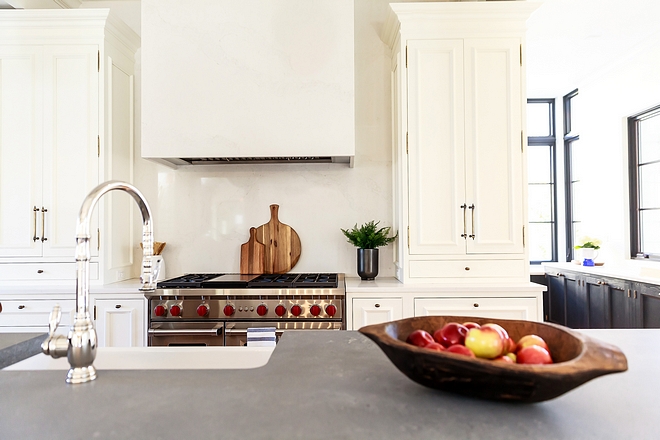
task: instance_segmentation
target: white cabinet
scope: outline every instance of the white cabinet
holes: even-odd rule
[[[94,305],[94,317],[99,347],[138,347],[146,345],[146,338],[145,299],[108,298],[104,298],[95,297],[93,301]]]
[[[77,216],[84,197],[100,182],[112,179],[132,181],[133,133],[133,100],[134,55],[140,40],[127,26],[109,16],[108,10],[9,10],[0,14],[0,264],[4,281],[75,280],[75,233]],[[94,214],[91,239],[92,265],[100,265],[93,272],[95,282],[114,282],[131,276],[134,241],[132,235],[132,214],[130,197],[105,197]]]
[[[526,212],[524,111],[525,103],[523,52],[525,19],[538,6],[519,2],[481,2],[477,3],[427,3],[393,4],[384,37],[392,49],[395,228],[401,232],[396,248],[397,278],[406,283],[454,282],[467,279],[509,282],[529,280],[528,259],[524,243]]]
[[[24,299],[17,299],[13,296],[6,300],[4,295],[0,300],[0,333],[48,333],[49,316],[55,305],[60,305],[62,314],[60,324],[57,330],[57,334],[67,334],[69,328],[75,316],[75,299],[52,298],[34,299],[38,296],[33,295],[29,295]]]
[[[394,297],[384,297],[382,298],[352,298],[352,329],[356,330],[364,326],[401,319],[403,318],[403,299]]]
[[[448,298],[414,298],[414,316],[444,315],[467,316],[500,319],[515,319],[536,321],[540,319],[538,315],[538,299],[533,297],[501,297],[497,298],[473,297],[462,297]]]

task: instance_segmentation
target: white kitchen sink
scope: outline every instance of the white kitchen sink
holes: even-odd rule
[[[166,369],[245,369],[256,368],[266,365],[275,347],[131,347],[127,348],[113,347],[98,347],[94,366],[98,371],[107,370],[143,370]],[[44,354],[38,354],[3,369],[6,370],[69,370],[69,364],[66,357],[54,359]]]

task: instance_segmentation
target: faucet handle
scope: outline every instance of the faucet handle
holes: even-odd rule
[[[58,303],[49,314],[49,335],[42,343],[41,347],[43,353],[49,355],[54,358],[57,358],[67,356],[69,343],[68,337],[63,335],[55,335],[55,332],[61,320],[61,309]]]

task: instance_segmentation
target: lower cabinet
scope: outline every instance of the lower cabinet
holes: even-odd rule
[[[401,319],[403,318],[403,298],[352,298],[352,329],[356,330],[363,326],[381,323]]]
[[[547,272],[548,300],[544,312],[544,320],[573,328],[660,328],[660,286],[609,277],[597,277],[592,275],[574,272]]]
[[[494,298],[472,297],[463,297],[459,298],[415,298],[414,303],[414,316],[447,315],[468,316],[499,319],[510,319],[537,320],[537,308],[538,300],[535,298],[528,298],[520,297],[512,298],[504,297]]]
[[[54,298],[52,299],[23,299],[15,300],[15,295],[9,300],[0,299],[0,332],[5,333],[48,333],[49,329],[49,316],[55,305],[59,305],[61,309],[61,319],[56,333],[61,334],[67,334],[69,328],[73,320],[75,313],[75,300]]]
[[[131,299],[121,298],[117,299],[103,298],[94,298],[93,303],[95,325],[96,329],[99,347],[138,347],[146,345],[146,308],[144,299]]]

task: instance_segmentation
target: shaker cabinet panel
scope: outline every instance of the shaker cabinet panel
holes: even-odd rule
[[[96,323],[95,323],[99,347],[139,347],[145,345],[145,331],[146,325],[144,300],[140,299],[96,299],[94,302]]]
[[[352,315],[353,323],[353,330],[357,330],[364,326],[397,320],[403,318],[403,298],[353,298],[352,303],[353,311]]]
[[[537,316],[537,298],[525,298],[527,297],[515,298],[510,297],[504,298],[498,298],[469,297],[465,298],[415,298],[414,305],[414,316],[446,315],[467,316],[500,319],[511,319],[536,320],[541,318]]]

